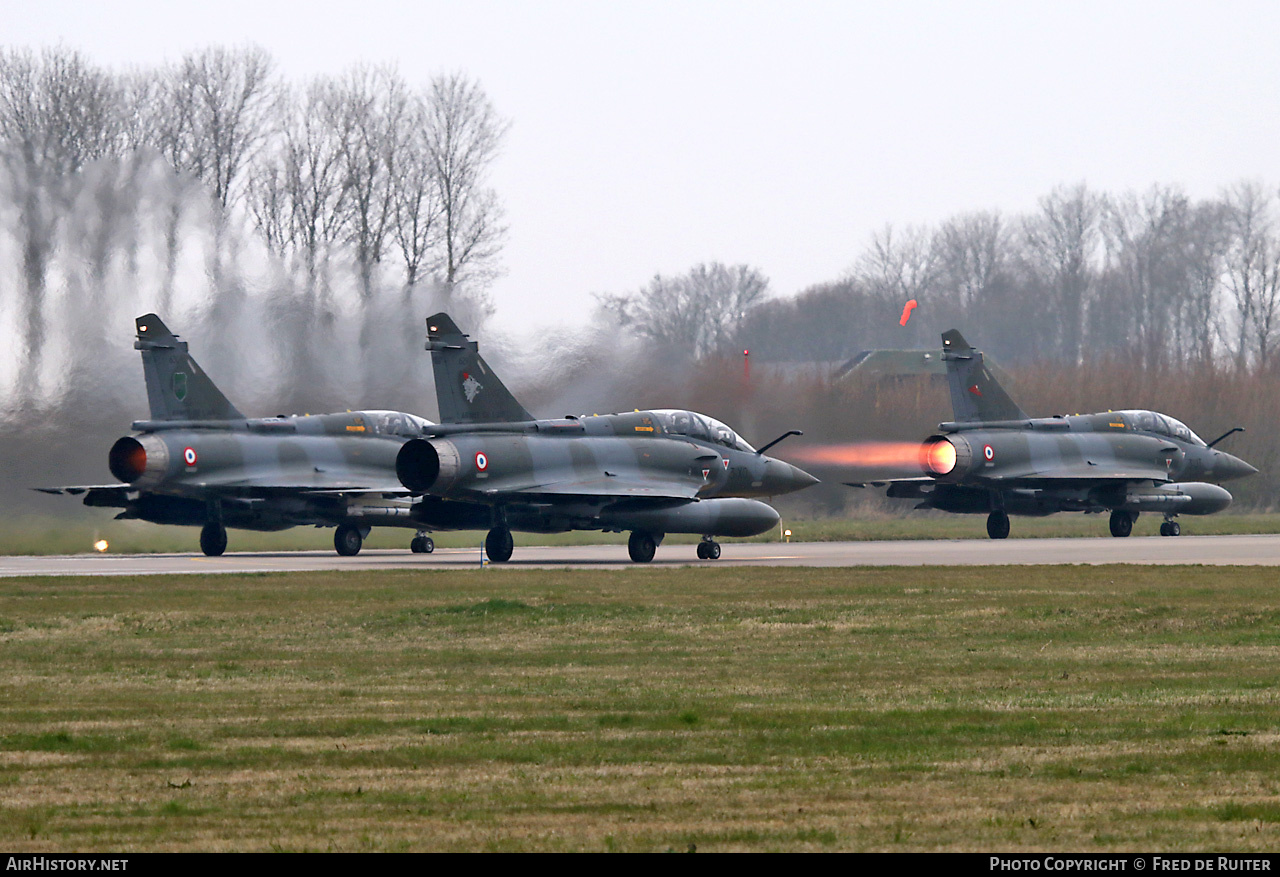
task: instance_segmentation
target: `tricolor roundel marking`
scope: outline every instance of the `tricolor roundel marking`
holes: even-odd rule
[[[197,453],[193,447],[187,446],[183,451],[183,459],[186,465],[190,467],[195,466],[198,458]]]
[[[994,448],[988,444],[983,446],[983,455],[985,459],[989,462],[994,459]]]
[[[475,456],[475,465],[477,470],[482,472],[486,470],[488,465],[487,455],[483,452],[477,452]]]

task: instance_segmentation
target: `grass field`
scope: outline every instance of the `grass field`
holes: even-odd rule
[[[993,568],[399,572],[0,580],[0,847],[16,851],[277,850],[1275,850],[1280,837],[1280,568],[1118,567]]]
[[[111,551],[118,553],[198,552],[198,528],[165,526],[136,521],[113,521],[108,513],[76,510],[67,518],[28,516],[0,521],[0,555],[38,555],[88,553],[99,538],[107,539]],[[751,539],[722,541],[780,541],[782,526],[792,530],[795,541],[854,541],[869,540],[986,538],[985,516],[918,513],[904,515],[864,513],[854,517],[784,520],[781,528]],[[260,533],[230,529],[228,551],[333,550],[333,528],[299,527],[276,533]],[[1109,537],[1106,515],[1061,514],[1045,518],[1013,518],[1011,538],[1080,537]],[[1280,513],[1242,513],[1181,518],[1183,533],[1199,535],[1280,533]],[[580,531],[561,534],[515,534],[517,545],[626,544],[627,535]],[[407,548],[414,531],[406,528],[375,528],[366,543],[369,548]],[[432,534],[440,547],[477,547],[483,543],[483,531]],[[1163,516],[1146,514],[1135,524],[1134,535],[1156,535]],[[668,543],[695,543],[698,536],[668,535]]]

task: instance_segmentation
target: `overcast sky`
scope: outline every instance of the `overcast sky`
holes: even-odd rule
[[[492,179],[507,209],[506,274],[493,286],[497,328],[515,332],[586,319],[594,292],[622,292],[641,287],[655,272],[678,273],[703,260],[751,263],[771,278],[774,295],[788,295],[846,272],[874,230],[886,224],[930,223],[969,210],[1027,211],[1056,184],[1080,181],[1113,192],[1175,182],[1198,198],[1245,177],[1279,185],[1280,2],[854,2],[458,2],[270,2],[77,2],[0,0],[1,38],[9,46],[66,45],[116,69],[177,59],[188,49],[253,42],[267,48],[290,79],[340,72],[356,62],[393,63],[411,83],[459,69],[477,78],[513,128]]]

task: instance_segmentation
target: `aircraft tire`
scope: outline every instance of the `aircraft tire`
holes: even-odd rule
[[[218,523],[211,522],[205,524],[200,533],[200,546],[203,553],[207,556],[222,556],[227,546],[227,535],[225,527]]]
[[[707,541],[699,542],[696,550],[697,558],[700,560],[705,560],[709,559],[708,556]]]
[[[1009,517],[1003,510],[995,510],[990,513],[988,517],[986,526],[988,535],[991,539],[1004,539],[1008,537],[1011,527]]]
[[[363,538],[359,530],[355,527],[344,524],[337,527],[334,538],[335,551],[341,556],[356,556],[362,548]]]
[[[657,542],[652,534],[642,531],[633,531],[629,538],[628,545],[629,555],[632,561],[638,563],[649,563],[656,554]]]
[[[514,542],[510,530],[504,527],[496,527],[487,532],[485,543],[485,551],[490,562],[499,563],[507,562],[513,554]]]
[[[1174,521],[1166,521],[1160,525],[1160,535],[1163,536],[1175,537],[1180,535],[1180,524]]]
[[[721,545],[713,540],[707,543],[707,548],[706,552],[708,560],[718,560],[721,555]]]
[[[1114,510],[1111,514],[1109,523],[1109,527],[1111,535],[1118,538],[1128,537],[1131,533],[1133,528],[1135,516],[1128,511],[1120,510]]]
[[[435,545],[432,539],[427,536],[416,536],[411,541],[410,550],[414,553],[433,553]]]

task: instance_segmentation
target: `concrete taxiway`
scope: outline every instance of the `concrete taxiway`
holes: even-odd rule
[[[719,561],[697,561],[692,544],[668,544],[660,547],[650,567],[677,566],[870,566],[1079,564],[1210,565],[1280,565],[1280,535],[1091,538],[789,543],[723,543],[723,555]],[[366,550],[354,557],[341,557],[331,552],[240,552],[212,558],[197,554],[30,556],[0,556],[0,577],[68,575],[162,575],[330,570],[461,569],[481,567],[481,554],[478,549],[437,549],[433,554],[413,554],[404,550]],[[518,545],[510,562],[489,568],[639,568],[629,561],[625,544],[545,547]]]

